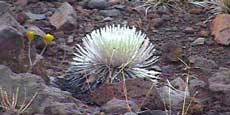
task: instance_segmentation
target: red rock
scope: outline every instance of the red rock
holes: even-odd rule
[[[219,44],[226,45],[230,45],[230,15],[228,14],[219,14],[221,15],[217,15],[215,19],[213,21],[212,30],[212,34],[216,37],[214,38]]]
[[[193,14],[200,14],[204,11],[202,10],[204,9],[194,8],[190,10],[190,13]]]
[[[107,2],[111,5],[115,5],[121,3],[121,0],[110,0]]]
[[[49,19],[50,23],[54,26],[57,28],[55,29],[69,30],[73,30],[76,24],[76,12],[74,8],[67,2],[64,2],[57,10]]]
[[[140,107],[151,109],[163,109],[163,103],[155,87],[154,86],[152,90],[150,90],[151,85],[152,87],[152,82],[139,79],[134,79],[130,80],[126,80],[126,84],[128,100],[132,100],[133,101]],[[95,103],[99,105],[103,105],[112,99],[115,98],[124,100],[125,98],[123,87],[124,86],[122,82],[121,83],[111,84],[106,84],[100,87],[91,93],[91,98]],[[149,92],[149,95],[146,97],[147,92]]]
[[[175,43],[168,43],[164,45],[164,50],[163,48],[164,52],[162,60],[163,59],[166,61],[172,62],[176,62],[181,61],[178,59],[183,57],[182,56],[183,51],[181,46]]]
[[[27,16],[23,13],[20,13],[16,15],[16,19],[20,24],[24,24],[26,21]]]

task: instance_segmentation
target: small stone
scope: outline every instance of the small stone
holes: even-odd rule
[[[215,19],[213,20],[212,33],[215,37],[215,41],[217,41],[217,43],[224,45],[230,45],[230,20],[229,22],[230,18],[230,15],[228,14],[220,14],[222,15],[217,15]]]
[[[194,65],[193,66],[202,70],[205,72],[209,73],[212,72],[212,69],[217,69],[218,67],[216,63],[215,62],[215,61],[208,59],[205,58],[200,56],[194,55],[193,55],[188,58],[190,63]]]
[[[224,99],[223,103],[227,106],[230,106],[230,93],[228,93],[224,95]],[[230,115],[230,111],[229,114]]]
[[[72,6],[67,2],[64,2],[57,10],[49,19],[50,23],[54,26],[57,28],[55,29],[69,30],[73,30],[77,22],[76,19],[77,15],[76,17],[76,12]]]
[[[73,41],[74,37],[75,36],[69,36],[67,39],[67,43],[72,43],[74,40]]]
[[[108,0],[108,2],[110,5],[114,5],[118,4],[122,2],[121,0]]]
[[[191,27],[186,27],[184,30],[185,33],[190,34],[194,33],[195,32],[193,28]]]
[[[116,9],[113,9],[109,10],[102,10],[101,9],[100,14],[106,17],[115,17],[120,15],[122,13],[118,10]]]
[[[190,41],[194,41],[196,39],[193,37],[188,37],[189,42]]]
[[[106,22],[108,21],[112,21],[114,19],[111,17],[107,17],[102,20]]]
[[[93,9],[97,9],[102,10],[108,7],[109,5],[107,1],[105,0],[90,0],[89,2],[88,0],[87,7]]]
[[[162,15],[162,17],[161,18],[166,21],[169,21],[173,18],[169,15]]]
[[[123,115],[139,115],[137,113],[133,112],[128,112]]]
[[[162,86],[164,87],[161,87],[157,89],[162,99],[162,101],[163,99],[166,105],[171,104],[172,107],[177,107],[179,103],[180,106],[180,103],[184,100],[185,92],[186,94],[186,96],[189,97],[189,92],[187,92],[184,91],[171,89],[171,88],[167,86]],[[170,91],[170,95],[169,93]]]
[[[213,75],[212,77],[208,79],[209,85],[209,89],[212,91],[216,92],[220,91],[225,93],[229,93],[230,91],[230,69],[228,68],[220,68],[219,71],[214,74]]]
[[[54,102],[50,105],[45,107],[44,110],[44,114],[57,115],[79,115],[83,113],[78,109],[78,106],[74,103],[66,103]]]
[[[193,14],[197,14],[197,15],[202,13],[203,11],[203,9],[198,8],[194,8],[190,10],[190,13]]]
[[[152,24],[152,26],[157,27],[161,26],[164,22],[165,21],[161,18],[155,18],[151,20]]]
[[[194,89],[198,87],[200,88],[204,88],[207,84],[203,81],[198,79],[193,79],[189,81],[189,85],[190,89]]]
[[[125,10],[126,6],[124,5],[120,5],[122,4],[113,6],[114,8],[122,11]]]
[[[47,18],[45,14],[36,14],[29,12],[27,12],[25,13],[28,18],[32,20],[43,20]]]
[[[177,58],[182,58],[182,48],[177,44],[173,43],[169,43],[165,45],[163,51],[164,51],[163,55],[163,59],[167,60],[165,61],[173,62],[177,62],[180,60]]]
[[[145,111],[139,112],[138,115],[168,115],[168,113],[164,111],[160,110],[147,110]]]
[[[127,100],[126,100],[113,99],[109,101],[104,105],[102,107],[102,111],[103,111],[108,114],[112,113],[115,114],[115,113],[118,114],[123,114],[129,111],[128,109],[127,102],[129,106],[131,110],[131,111],[136,112],[138,112],[139,109],[137,104],[131,101]]]
[[[29,0],[17,0],[16,3],[18,5],[24,6],[27,5],[28,1]]]
[[[176,88],[183,91],[184,89],[185,91],[186,85],[186,84],[184,80],[180,77],[177,77],[177,78],[171,81],[170,83]]]
[[[16,20],[21,24],[24,24],[26,22],[27,18],[26,14],[22,13],[18,13],[16,16]]]
[[[191,45],[193,46],[202,45],[205,43],[205,38],[198,38],[193,42],[192,43]]]
[[[201,37],[208,37],[209,35],[209,31],[201,30],[203,31],[199,31],[201,32],[199,33]]]

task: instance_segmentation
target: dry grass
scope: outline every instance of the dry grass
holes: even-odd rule
[[[144,0],[143,5],[138,6],[137,8],[140,7],[145,7],[145,14],[147,17],[148,12],[150,9],[157,10],[163,10],[161,11],[165,10],[169,10],[178,9],[176,10],[180,9],[178,5],[178,2],[175,0]]]
[[[0,87],[0,107],[4,109],[3,110],[8,112],[17,114],[18,115],[22,114],[27,110],[34,100],[38,94],[38,92],[35,93],[31,99],[27,102],[26,99],[26,94],[22,102],[22,104],[19,104],[19,91],[20,93],[19,87],[16,88],[16,92],[12,93],[11,95],[4,89]]]

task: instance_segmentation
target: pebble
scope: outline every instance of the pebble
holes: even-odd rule
[[[29,12],[27,12],[25,13],[27,17],[33,20],[42,20],[47,18],[45,14],[36,14]]]
[[[164,22],[165,21],[161,18],[155,18],[151,20],[152,24],[152,26],[157,27],[161,26]]]
[[[72,36],[69,36],[67,39],[67,43],[73,43],[74,39],[73,41],[74,37],[75,36],[70,35]]]
[[[197,38],[194,42],[193,41],[191,45],[194,46],[203,45],[205,42],[205,38]]]
[[[116,9],[113,9],[109,10],[102,10],[101,9],[100,14],[106,17],[115,17],[121,14],[122,13],[118,10]]]
[[[202,37],[208,37],[209,36],[209,32],[204,30],[203,30],[199,32],[199,35]]]
[[[207,84],[203,81],[196,78],[197,79],[193,79],[189,81],[189,85],[190,89],[195,89],[197,87],[204,88]]]
[[[87,7],[93,9],[97,9],[101,10],[106,9],[109,5],[107,1],[105,0],[90,0],[89,2],[88,0]]]
[[[108,21],[112,21],[114,19],[111,17],[107,17],[102,20],[106,22]]]
[[[184,29],[184,33],[191,34],[193,34],[195,32],[193,28],[191,27],[187,27]]]

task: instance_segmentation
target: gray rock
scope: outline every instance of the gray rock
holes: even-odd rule
[[[18,99],[20,101],[19,103],[23,102],[25,95],[27,99],[31,99],[37,91],[39,93],[38,94],[31,105],[30,105],[28,109],[27,114],[30,115],[33,113],[37,113],[44,114],[48,111],[50,112],[49,115],[65,115],[66,113],[70,113],[73,115],[75,115],[75,113],[79,113],[83,114],[85,112],[90,112],[86,105],[82,104],[79,100],[73,98],[70,93],[63,91],[59,89],[47,86],[42,78],[36,75],[28,73],[14,74],[10,69],[3,65],[0,65],[0,83],[2,88],[7,90],[8,91],[15,91],[16,88],[20,88]],[[26,91],[26,96],[25,94]]]
[[[117,114],[123,114],[127,112],[128,112],[128,108],[127,103],[128,103],[130,108],[131,108],[132,111],[137,112],[139,109],[137,104],[132,101],[128,100],[127,101],[125,100],[113,99],[109,101],[104,105],[102,107],[102,111],[103,111],[108,114],[110,113]]]
[[[100,14],[106,17],[115,17],[120,15],[122,13],[118,10],[116,9],[113,9],[109,10],[102,10],[101,9]]]
[[[41,37],[44,37],[46,33],[38,27],[34,25],[27,25],[27,29],[28,27],[27,31],[34,31],[36,34],[37,35]]]
[[[107,1],[105,0],[90,0],[89,2],[88,0],[87,7],[93,9],[97,9],[102,10],[108,7],[109,5]]]
[[[18,66],[20,61],[20,55],[24,47],[24,41],[23,34],[25,33],[25,29],[17,22],[12,13],[9,9],[9,5],[6,3],[2,1],[0,1],[0,40],[0,64],[5,63],[3,64],[9,65],[13,65],[10,67],[15,68],[17,68],[14,66]],[[21,69],[21,66],[20,67]]]
[[[192,56],[191,56],[188,58],[190,63],[192,63],[194,67],[198,68],[204,71],[205,72],[209,73],[212,72],[212,69],[216,69],[219,67],[217,65],[213,60],[207,59],[203,57],[195,55],[194,55]]]
[[[205,43],[205,38],[198,38],[193,42],[192,43],[191,45],[193,46],[202,45]]]
[[[139,115],[136,113],[132,112],[128,112],[123,115]]]
[[[207,85],[204,81],[197,79],[193,79],[189,81],[189,85],[190,89],[193,89],[197,87],[203,88]]]
[[[185,82],[181,77],[178,77],[176,78],[170,82],[171,84],[172,85],[178,89],[181,90],[185,90],[187,84]]]
[[[9,12],[9,4],[5,3],[7,2],[1,1],[0,2],[0,15],[5,14],[3,13]]]
[[[45,108],[44,113],[48,115],[48,114],[57,115],[79,115],[83,113],[78,109],[78,106],[74,103],[63,103],[55,102]]]
[[[152,19],[152,25],[155,27],[159,27],[164,23],[164,19],[162,18],[156,18]]]
[[[230,106],[230,93],[226,93],[228,94],[224,95],[223,102],[226,106]],[[228,114],[230,115],[230,113]]]
[[[164,111],[160,110],[145,110],[147,111],[139,112],[138,115],[168,115],[168,113]]]
[[[7,62],[11,60],[13,60],[18,59],[21,52],[24,46],[23,34],[21,33],[15,28],[11,26],[3,25],[0,24],[0,37],[1,35],[0,40],[0,60],[1,58],[0,62],[6,61]]]
[[[36,14],[29,12],[24,13],[28,16],[26,17],[28,17],[32,20],[43,20],[47,18],[45,14]]]
[[[171,104],[172,107],[177,107],[179,103],[180,105],[181,103],[184,99],[185,91],[183,91],[175,89],[169,88],[168,86],[164,86],[159,88],[158,87],[158,92],[160,95],[162,99],[162,101],[163,99],[166,105]],[[186,96],[188,97],[190,96],[189,92],[186,92]],[[170,94],[169,93],[170,91]],[[169,97],[170,96],[170,99]]]
[[[191,27],[187,27],[184,29],[184,33],[189,34],[191,34],[195,32],[195,30]]]
[[[69,30],[73,30],[75,26],[77,23],[76,19],[77,15],[75,10],[68,2],[64,2],[56,11],[49,19],[50,23],[54,26],[57,28],[55,29]]]
[[[219,71],[214,74],[213,75],[212,77],[208,79],[209,85],[209,89],[212,91],[216,92],[220,91],[225,93],[229,93],[230,91],[230,68],[220,68]]]
[[[20,25],[14,17],[14,16],[11,11],[10,12],[9,6],[6,2],[0,1],[0,26],[4,26],[3,25],[7,26],[11,26],[17,30],[17,31],[21,33],[25,33],[25,29]]]
[[[111,17],[105,17],[103,20],[103,21],[108,22],[108,21],[112,21],[114,19]]]
[[[74,37],[75,36],[71,35],[67,38],[67,43],[72,43],[74,41]]]

